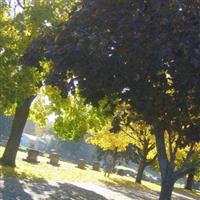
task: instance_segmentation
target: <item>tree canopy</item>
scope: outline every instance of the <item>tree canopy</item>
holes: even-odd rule
[[[145,122],[153,127],[156,138],[156,143],[162,180],[162,187],[160,199],[169,199],[172,191],[174,182],[181,176],[178,175],[186,171],[184,167],[178,173],[174,171],[174,164],[177,148],[171,149],[171,159],[167,158],[167,153],[164,134],[166,130],[169,135],[177,134],[177,146],[182,147],[186,146],[195,141],[199,141],[200,137],[200,109],[199,105],[200,99],[200,62],[199,58],[200,50],[200,40],[199,33],[200,23],[199,19],[200,15],[200,2],[197,0],[191,2],[184,0],[167,0],[163,1],[157,0],[149,1],[139,0],[135,1],[127,0],[101,0],[97,1],[93,0],[83,0],[64,26],[60,26],[53,34],[53,38],[47,36],[39,38],[34,41],[27,50],[24,55],[24,65],[29,66],[34,66],[36,60],[39,64],[40,58],[50,59],[53,64],[53,69],[48,80],[51,84],[59,87],[64,97],[75,88],[75,82],[77,82],[80,89],[80,93],[86,97],[88,101],[98,105],[99,100],[107,98],[113,106],[119,100],[130,104],[132,111],[140,114]],[[38,49],[42,50],[39,53],[33,49]],[[40,42],[42,38],[44,42]]]
[[[46,84],[45,80],[47,79],[51,70],[51,62],[47,61],[42,51],[48,49],[41,46],[47,40],[42,36],[46,34],[50,37],[50,32],[61,23],[68,20],[74,8],[79,1],[77,0],[67,2],[62,0],[48,1],[39,0],[39,1],[28,0],[30,1],[11,0],[13,1],[5,0],[1,0],[0,3],[1,10],[0,29],[0,47],[1,51],[0,60],[0,79],[1,85],[0,112],[5,114],[5,111],[10,111],[14,116],[11,132],[2,159],[2,163],[11,166],[15,166],[15,160],[17,151],[25,124],[29,114],[29,109],[33,100],[37,95],[42,85]],[[32,61],[33,66],[22,64],[26,63],[24,57],[30,61]],[[40,39],[36,45],[32,45],[33,41],[40,36]],[[29,51],[25,52],[28,47]]]
[[[60,90],[57,87],[47,86],[41,90],[34,103],[31,109],[31,116],[29,116],[43,126],[45,126],[49,116],[54,114],[55,118],[52,125],[55,132],[61,139],[66,140],[78,140],[83,139],[85,134],[92,134],[96,133],[103,128],[107,122],[112,120],[112,116],[106,113],[106,100],[100,102],[101,105],[98,109],[90,104],[86,104],[84,98],[80,96],[77,88],[75,94],[71,94],[66,98],[62,98]]]
[[[200,14],[199,10],[200,6],[200,2],[197,0],[190,2],[185,0],[179,1],[162,1],[158,0],[150,1],[129,1],[113,0],[109,1],[103,0],[98,1],[90,0],[82,1],[82,5],[64,27],[58,31],[55,41],[52,59],[55,67],[54,75],[51,80],[61,86],[64,95],[67,91],[66,83],[69,78],[78,80],[81,93],[90,101],[96,103],[102,98],[107,97],[112,101],[116,98],[131,104],[133,110],[141,114],[145,122],[152,125],[156,136],[156,140],[159,162],[161,170],[162,182],[162,186],[161,199],[169,199],[175,180],[179,177],[174,174],[173,160],[168,160],[164,140],[164,133],[166,129],[171,135],[174,132],[180,135],[186,145],[193,140],[198,141],[200,136],[199,115],[200,86],[199,82],[200,72],[199,67],[200,41],[199,32],[200,24],[199,20]],[[172,154],[176,154],[175,150]]]
[[[191,4],[186,1],[155,1],[151,2],[141,1],[108,1],[102,0],[100,1],[85,1],[80,9],[60,32],[56,38],[55,43],[56,50],[53,58],[57,74],[71,70],[75,71],[82,93],[89,98],[92,102],[96,101],[105,96],[111,96],[115,95],[119,97],[123,100],[129,101],[138,112],[143,114],[144,119],[149,123],[154,125],[161,124],[164,128],[195,136],[198,136],[199,132],[199,87],[199,35],[198,31],[199,23],[198,19],[199,15],[199,2],[195,1]],[[63,92],[67,92],[64,88]]]

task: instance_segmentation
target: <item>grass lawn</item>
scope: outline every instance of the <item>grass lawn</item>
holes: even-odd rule
[[[122,186],[130,188],[138,189],[147,191],[148,190],[160,191],[160,185],[146,181],[142,181],[142,185],[135,183],[133,177],[120,176],[112,173],[110,178],[105,178],[102,171],[99,172],[91,170],[92,167],[88,165],[86,169],[82,170],[76,167],[74,163],[60,161],[60,167],[55,167],[47,164],[48,158],[39,156],[38,160],[41,162],[38,164],[31,164],[27,162],[22,160],[27,154],[24,152],[19,151],[17,155],[17,159],[16,163],[17,167],[13,169],[9,167],[3,167],[0,165],[0,177],[7,176],[16,177],[20,179],[37,180],[55,181],[66,182],[72,182],[87,183],[94,184],[102,186],[108,185],[109,186],[115,186],[117,187]],[[178,193],[182,193],[189,196],[194,195],[198,195],[193,192],[189,192],[185,190],[181,189],[176,189]],[[2,155],[4,148],[0,146],[0,155]]]

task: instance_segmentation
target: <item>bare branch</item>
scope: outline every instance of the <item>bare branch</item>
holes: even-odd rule
[[[136,131],[129,123],[128,126],[131,130],[135,132]]]
[[[150,151],[154,149],[155,148],[155,144],[151,144],[148,148],[148,151]]]
[[[23,3],[20,2],[20,0],[15,0],[17,1],[17,5],[23,9],[25,8],[25,6],[21,4]]]

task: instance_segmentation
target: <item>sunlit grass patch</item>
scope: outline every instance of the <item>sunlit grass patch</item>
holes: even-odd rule
[[[119,177],[116,175],[111,175],[111,177],[109,178],[103,178],[99,180],[101,182],[105,184],[105,185],[117,187],[125,187],[130,189],[132,188],[142,190],[149,190],[151,189],[145,186],[146,185],[139,184],[134,182],[134,179],[126,177]]]
[[[80,170],[82,169],[77,168],[77,165],[69,162],[66,162],[60,161],[60,165],[59,167],[55,167],[47,163],[50,160],[46,157],[43,157],[39,156],[38,161],[40,161],[40,163],[36,164],[32,164],[22,160],[27,157],[27,153],[19,151],[17,155],[16,166],[15,170],[14,168],[0,166],[1,176],[6,175],[4,176],[9,176],[21,178],[32,179],[44,179],[48,181],[59,181],[80,182],[87,182],[96,183],[98,182],[98,178],[102,176],[102,173],[91,170],[90,171],[91,166],[87,166],[85,170]],[[0,150],[2,156],[3,149],[1,146]]]

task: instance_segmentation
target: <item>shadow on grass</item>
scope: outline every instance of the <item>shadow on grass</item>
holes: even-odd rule
[[[110,190],[121,193],[126,196],[133,199],[138,199],[153,200],[158,199],[158,197],[159,193],[152,190],[151,190],[145,186],[137,183],[135,183],[132,181],[116,178],[108,178],[107,180],[103,179],[99,179],[99,181],[106,185]]]
[[[18,175],[13,168],[10,167],[0,166],[0,174],[1,180],[0,195],[0,199],[5,200],[15,200],[13,199],[22,200],[28,199],[32,200],[33,199],[29,193],[25,192],[23,184],[20,181],[17,177],[18,177]],[[23,178],[25,175],[22,174]]]
[[[50,183],[44,179],[36,177],[32,175],[25,173],[18,172],[13,168],[5,166],[0,166],[0,199],[5,200],[26,200],[41,199],[56,200],[54,199],[63,200],[67,200],[71,199],[76,200],[107,200],[102,196],[97,194],[97,193],[80,188],[71,184],[65,183]]]
[[[187,196],[194,199],[200,199],[200,195],[192,191],[186,189],[180,188],[174,188],[173,192],[174,191],[176,193]]]

